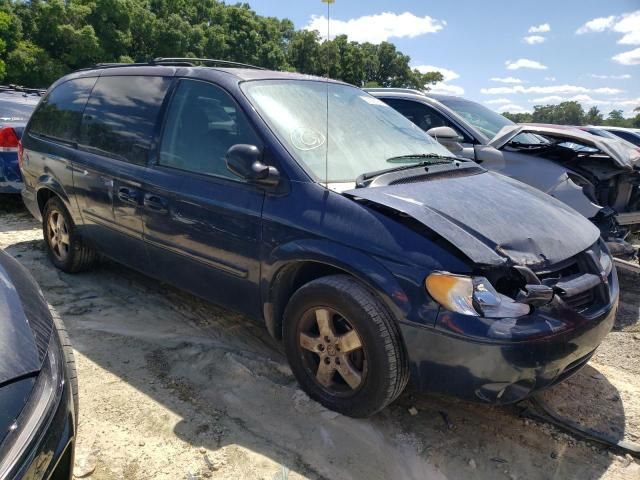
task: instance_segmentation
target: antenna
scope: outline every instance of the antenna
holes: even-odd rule
[[[335,0],[321,0],[322,2],[327,4],[327,60],[326,87],[326,139],[325,143],[326,147],[325,164],[325,186],[328,190],[329,179],[328,174],[329,150],[329,90],[330,64],[331,58],[329,45],[330,39],[330,8],[331,4],[335,3]]]

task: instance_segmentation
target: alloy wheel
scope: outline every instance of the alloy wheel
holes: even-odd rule
[[[51,210],[48,219],[48,242],[51,250],[55,256],[60,261],[65,261],[69,254],[70,244],[70,236],[68,226],[62,213],[57,210]]]
[[[298,344],[303,360],[304,367],[308,375],[323,389],[332,395],[349,396],[355,393],[363,385],[367,372],[367,361],[364,346],[361,338],[348,319],[333,309],[326,307],[319,307],[306,312],[299,325]]]

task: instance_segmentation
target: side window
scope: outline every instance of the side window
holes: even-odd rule
[[[82,113],[85,107],[87,100],[96,81],[96,78],[80,78],[62,83],[49,93],[41,102],[31,117],[29,125],[29,132],[44,137],[65,142],[77,142]]]
[[[238,180],[226,167],[225,154],[230,147],[236,144],[248,144],[260,146],[260,142],[243,113],[232,98],[222,89],[206,82],[185,79],[180,81],[173,97],[168,112],[160,152],[159,164],[165,166],[192,172],[207,174]]]
[[[108,76],[99,78],[88,101],[82,120],[79,148],[98,154],[140,165],[146,164],[161,106],[171,81],[171,78],[146,76]]]
[[[461,135],[465,137],[465,142],[471,142],[455,125],[434,109],[421,103],[411,101],[395,99],[384,99],[384,101],[426,132],[432,128],[446,126],[452,128]]]

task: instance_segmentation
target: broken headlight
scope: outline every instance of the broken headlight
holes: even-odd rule
[[[491,283],[484,277],[475,276],[473,277],[453,274],[446,272],[434,272],[426,278],[425,285],[428,292],[439,304],[451,311],[467,315],[478,316],[489,318],[513,318],[522,316],[530,313],[530,306],[526,304],[517,302],[510,298],[497,292]]]

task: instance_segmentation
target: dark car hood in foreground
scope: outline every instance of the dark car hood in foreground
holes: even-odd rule
[[[573,209],[545,194],[524,184],[495,173],[486,172],[478,175],[449,178],[390,186],[354,189],[343,193],[351,197],[364,199],[409,215],[451,243],[477,264],[488,265],[500,265],[510,261],[519,265],[538,266],[558,263],[584,250],[594,244],[599,237],[599,231],[593,224]]]
[[[24,269],[12,257],[0,250],[0,385],[11,380],[40,371],[52,329],[52,319],[44,301],[35,283]]]

